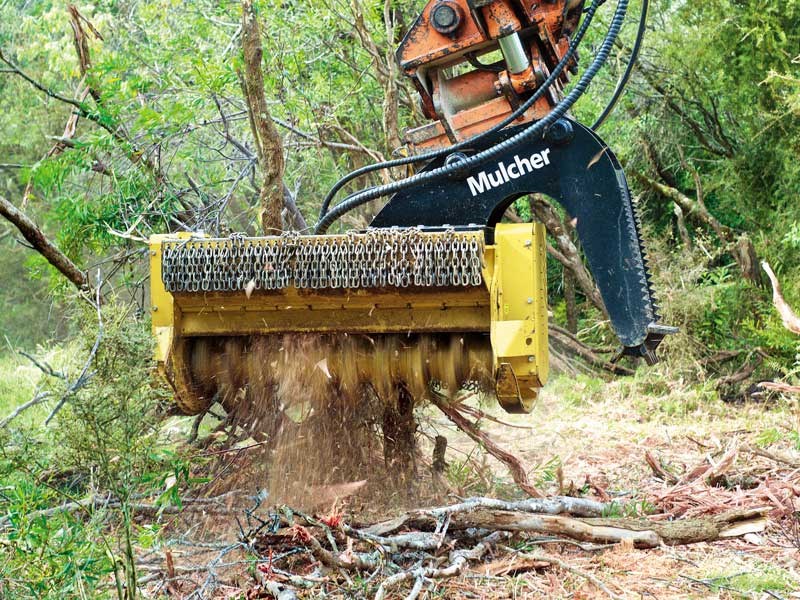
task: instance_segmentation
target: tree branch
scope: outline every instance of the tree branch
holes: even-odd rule
[[[479,430],[477,426],[466,418],[453,406],[445,399],[440,397],[436,394],[431,394],[431,400],[457,427],[475,441],[483,445],[489,453],[507,466],[516,484],[526,493],[532,497],[537,498],[543,495],[530,483],[525,469],[517,457],[498,446],[495,442],[484,433]]]
[[[0,195],[0,215],[4,217],[15,226],[36,251],[40,253],[45,259],[61,273],[77,288],[82,291],[88,290],[90,286],[86,273],[78,268],[59,248],[48,239],[37,225],[26,215],[20,211],[5,198]]]

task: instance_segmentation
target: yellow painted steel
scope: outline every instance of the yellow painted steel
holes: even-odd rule
[[[509,412],[531,412],[540,387],[546,382],[549,368],[549,356],[547,330],[545,239],[543,225],[536,223],[531,230],[531,224],[498,225],[493,250],[494,268],[489,284],[491,303],[490,333],[498,402]]]
[[[153,332],[157,342],[155,356],[179,393],[190,393],[182,341],[192,337],[250,335],[290,332],[404,333],[409,332],[485,332],[490,334],[498,401],[509,412],[530,412],[539,388],[547,381],[548,368],[545,236],[542,224],[498,224],[495,230],[495,244],[485,246],[483,266],[484,285],[459,288],[419,287],[345,290],[288,288],[280,290],[256,290],[248,297],[244,292],[185,292],[172,294],[166,291],[161,276],[162,242],[195,237],[202,244],[202,237],[192,234],[158,235],[150,238],[151,303]]]

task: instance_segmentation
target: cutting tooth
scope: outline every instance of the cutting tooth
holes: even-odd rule
[[[642,261],[642,275],[641,279],[643,295],[643,299],[651,307],[652,316],[654,323],[661,319],[656,297],[652,283],[652,275],[650,269],[650,261],[641,236],[641,220],[637,203],[630,199],[631,214],[632,218],[629,222],[629,229],[634,238],[637,242],[639,248]]]

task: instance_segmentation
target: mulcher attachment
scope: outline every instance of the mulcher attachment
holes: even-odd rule
[[[616,38],[628,5],[620,0],[606,37],[589,69],[561,101],[568,75],[577,65],[576,48],[602,1],[593,0],[579,29],[584,0],[430,0],[400,45],[397,56],[401,69],[415,83],[428,123],[407,133],[414,156],[358,169],[340,181],[325,199],[317,231],[324,232],[341,213],[396,191],[366,231],[336,235],[208,238],[198,235],[153,236],[150,247],[153,325],[157,340],[157,357],[175,388],[178,404],[186,413],[202,413],[216,398],[227,409],[249,398],[280,399],[280,375],[297,375],[296,361],[324,370],[336,394],[362,385],[418,394],[438,385],[452,392],[457,386],[488,380],[502,406],[510,412],[529,412],[548,371],[545,231],[541,224],[501,224],[508,205],[526,194],[541,193],[558,201],[572,220],[614,328],[626,352],[655,363],[657,346],[672,329],[659,324],[634,204],[617,158],[589,128],[562,117],[593,78]],[[426,174],[356,193],[328,212],[330,202],[348,181],[373,170],[427,161]]]
[[[180,405],[186,413],[202,412],[215,399],[228,401],[240,391],[230,382],[223,386],[208,381],[206,364],[216,362],[215,354],[248,351],[253,339],[288,334],[313,334],[325,336],[329,355],[323,357],[331,378],[349,387],[381,378],[419,390],[439,383],[450,390],[489,378],[502,406],[512,412],[528,412],[547,377],[548,363],[544,228],[539,224],[500,225],[493,231],[493,243],[486,244],[483,229],[383,228],[341,235],[211,239],[187,234],[154,237],[151,242],[153,325],[158,341],[157,356],[175,386]],[[243,387],[270,368],[270,361],[256,366],[245,357],[240,361],[252,371],[239,378]],[[197,343],[208,337],[226,338],[225,344]],[[247,339],[236,345],[228,341],[236,336]]]
[[[643,357],[651,363],[656,361],[655,350],[664,337],[676,329],[660,325],[640,234],[637,214],[624,174],[615,155],[592,130],[572,120],[562,119],[555,123],[540,141],[512,148],[477,170],[461,172],[449,179],[436,181],[395,194],[371,223],[374,227],[442,224],[461,226],[477,223],[484,224],[490,229],[498,224],[507,208],[517,199],[527,194],[540,193],[557,200],[575,223],[575,227],[591,271],[597,282],[614,330],[624,347],[624,353]],[[465,155],[496,145],[517,132],[518,128],[508,128],[481,142],[481,147]],[[426,170],[442,166],[446,160],[453,164],[459,160],[458,156],[451,155],[426,165]]]

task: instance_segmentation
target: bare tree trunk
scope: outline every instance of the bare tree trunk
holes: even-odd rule
[[[0,196],[0,215],[4,217],[16,227],[27,241],[53,266],[80,290],[88,290],[89,282],[86,273],[82,271],[54,244],[48,239],[37,225],[26,215],[19,210],[2,196]]]
[[[690,235],[687,229],[683,210],[678,204],[673,202],[674,215],[676,216],[678,232],[685,247],[690,250],[692,249],[692,243]]]
[[[395,30],[394,17],[391,5],[391,0],[384,0],[384,24],[386,29],[387,43],[386,57],[385,59],[387,72],[384,87],[385,93],[383,111],[384,130],[386,135],[386,146],[388,151],[398,148],[402,145],[399,128],[399,97],[397,76],[398,71],[394,57],[394,46]]]
[[[565,268],[563,274],[564,295],[566,304],[567,330],[574,334],[578,331],[578,321],[576,297],[575,281],[571,271]]]
[[[397,65],[393,55],[393,49],[396,29],[394,16],[390,0],[384,0],[383,15],[387,46],[385,50],[381,49],[367,26],[361,0],[352,0],[351,7],[354,28],[364,48],[370,55],[373,62],[375,75],[383,90],[383,124],[386,148],[389,152],[402,145],[399,126],[399,89]]]
[[[262,66],[263,50],[258,23],[251,0],[242,0],[242,43],[244,59],[244,73],[240,74],[251,127],[255,142],[259,166],[263,177],[260,189],[260,220],[263,231],[268,234],[279,234],[283,231],[282,212],[284,201],[283,177],[284,163],[282,141],[270,114],[265,95]]]

